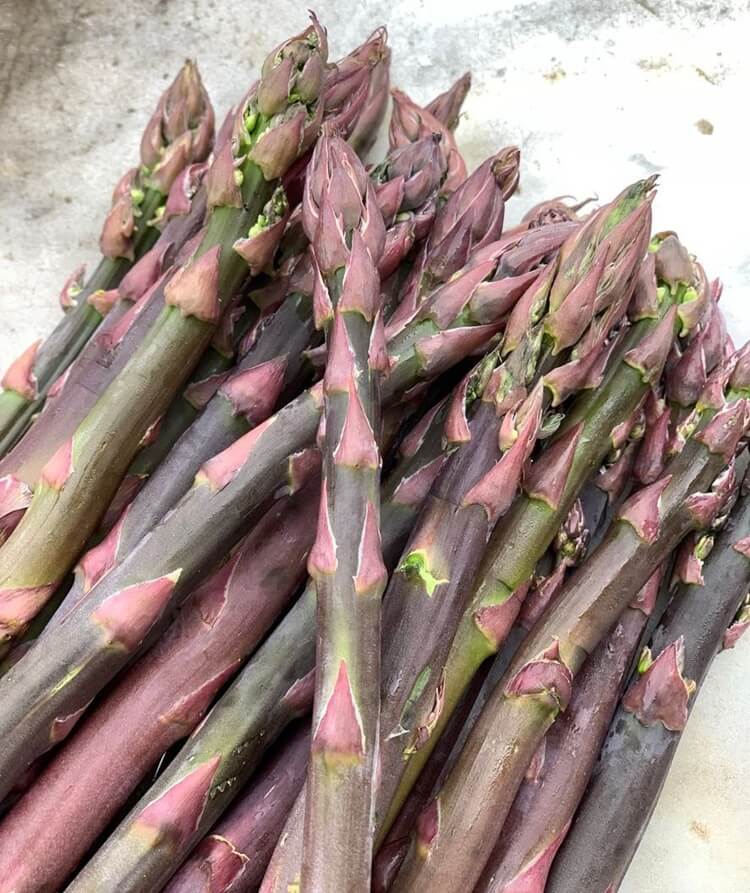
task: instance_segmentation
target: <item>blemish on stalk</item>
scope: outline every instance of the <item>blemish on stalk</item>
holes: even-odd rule
[[[78,676],[84,670],[84,665],[80,665],[70,670],[51,690],[48,697],[48,701],[52,699]]]
[[[450,583],[448,578],[441,578],[435,575],[429,565],[429,560],[427,554],[424,550],[416,550],[409,553],[403,560],[397,569],[398,572],[403,572],[412,579],[416,579],[421,582],[428,596],[432,597],[438,585]]]
[[[404,756],[407,758],[425,746],[430,739],[443,711],[445,704],[445,674],[443,670],[440,676],[439,682],[435,690],[432,706],[423,721],[414,728],[410,742],[404,750]]]
[[[399,728],[388,737],[390,738],[395,737],[399,737],[409,731],[414,720],[414,709],[425,689],[432,674],[431,668],[427,666],[419,673],[407,698],[403,709],[399,719]]]

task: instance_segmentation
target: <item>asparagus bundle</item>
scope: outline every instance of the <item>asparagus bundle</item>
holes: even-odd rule
[[[612,354],[606,371],[594,368],[594,379],[600,386],[574,402],[557,437],[538,459],[524,485],[525,492],[517,499],[502,525],[495,528],[446,662],[439,714],[430,723],[430,732],[410,756],[384,824],[387,829],[451,712],[479,665],[501,647],[520,609],[538,561],[550,545],[587,478],[597,469],[611,448],[613,431],[631,418],[652,385],[659,378],[678,326],[688,332],[696,326],[694,308],[705,308],[704,298],[692,287],[683,283],[674,291],[662,287],[658,292],[654,278],[639,279],[628,313],[636,323],[620,338],[604,344],[604,354],[594,353],[600,357]],[[570,384],[588,377],[587,363],[577,359],[549,373],[544,382],[557,398],[569,392]],[[570,262],[577,262],[574,250]]]
[[[310,338],[312,281],[309,266],[301,262],[298,270],[251,292],[251,308],[261,307],[261,316],[239,345],[246,345],[244,354],[230,378],[217,374],[227,364],[220,353],[213,367],[205,356],[189,385],[158,424],[157,440],[140,451],[131,465],[105,516],[105,527],[115,528],[106,541],[82,556],[77,565],[75,582],[51,621],[55,625],[104,573],[116,565],[180,498],[189,487],[202,462],[267,417],[273,409],[279,393],[289,394],[302,379],[304,352]],[[380,71],[387,70],[388,55],[382,28],[329,72],[323,92],[324,118],[345,132],[353,127],[363,139],[366,133],[362,116],[372,107],[351,107],[370,87],[373,102],[385,92]],[[270,208],[279,218],[267,217],[252,249],[247,244],[243,253],[252,271],[259,274],[272,258],[276,235],[283,230],[287,215],[284,205]],[[279,249],[284,268],[293,267],[299,241],[298,229],[290,225]],[[288,284],[291,294],[276,307]],[[81,382],[88,395],[88,380]],[[233,311],[225,314],[231,324]],[[220,347],[226,355],[228,343]],[[377,116],[367,124],[374,127]]]
[[[235,673],[289,603],[303,578],[306,559],[313,537],[318,477],[313,467],[314,485],[279,503],[262,520],[221,569],[194,592],[158,643],[113,687],[46,766],[31,788],[0,824],[0,875],[9,889],[57,890],[158,758],[176,742],[188,736],[201,719],[217,693]],[[68,735],[76,720],[75,715],[56,729],[56,741]],[[66,847],[49,847],[62,834],[66,840]],[[18,841],[28,837],[27,845],[18,848]]]
[[[157,635],[168,607],[182,597],[230,548],[267,503],[295,477],[297,464],[305,462],[322,414],[321,386],[314,386],[205,464],[181,501],[117,568],[108,574],[68,616],[67,632],[55,628],[44,638],[44,648],[32,649],[0,682],[5,709],[0,719],[0,726],[15,730],[0,755],[0,791],[8,790],[17,774],[48,748],[50,724],[58,717],[80,711],[132,655]],[[458,306],[438,291],[423,303],[415,318],[389,341],[390,371],[382,389],[385,403],[417,386],[435,378],[475,350],[483,348],[502,325],[509,304],[505,297],[474,302],[476,289]],[[123,623],[129,628],[126,647],[120,632]],[[462,201],[458,190],[445,206]],[[124,609],[122,620],[108,616],[116,606],[118,618]],[[467,213],[469,224],[474,230],[479,224]],[[157,589],[159,599],[143,597]],[[500,195],[500,185],[491,180]],[[463,275],[474,275],[468,267]],[[486,183],[485,170],[479,172]]]
[[[221,451],[271,414],[280,395],[295,395],[305,377],[305,350],[313,338],[313,292],[314,272],[309,254],[305,252],[294,261],[292,270],[254,296],[259,304],[277,303],[279,291],[286,292],[278,307],[262,317],[249,335],[249,347],[230,377],[225,379],[198,418],[140,490],[106,541],[82,556],[78,563],[75,582],[58,615],[58,620],[127,555],[189,488],[202,463]],[[433,140],[427,140],[390,154],[377,171],[378,192],[376,199],[387,215],[386,240],[390,245],[389,261],[399,263],[411,247],[411,237],[403,238],[403,226],[411,224],[413,216],[424,213],[442,181],[443,173]],[[394,186],[398,205],[393,207]]]
[[[730,625],[743,604],[750,582],[750,561],[748,557],[750,522],[749,475],[746,471],[740,498],[724,530],[720,533],[701,570],[701,581],[681,585],[668,611],[654,633],[651,646],[655,658],[645,660],[614,717],[600,759],[567,838],[553,864],[547,890],[617,890],[651,816],[697,693],[721,644],[732,646],[739,629]],[[602,830],[610,817],[617,817],[606,835]]]
[[[544,312],[557,261],[541,274],[527,269],[559,248],[559,226],[536,228],[517,244],[500,242],[482,250],[473,269],[478,280],[487,277],[483,265],[497,264],[498,273],[492,285],[497,294],[522,295],[511,315],[501,349],[490,356],[460,389],[446,424],[446,439],[455,444],[470,437],[470,441],[456,451],[438,478],[388,588],[385,606],[386,623],[392,632],[383,649],[382,728],[379,748],[381,776],[378,800],[388,806],[408,755],[419,748],[440,697],[440,675],[463,605],[461,598],[472,578],[494,523],[509,507],[541,425],[542,393],[538,386],[523,403],[526,390],[534,384],[546,351],[541,339],[551,320]],[[613,258],[632,253],[632,241],[648,242],[648,226],[643,233],[642,209],[637,205],[610,242],[606,226],[597,230],[602,258],[612,249]],[[601,282],[608,282],[611,296],[621,294],[633,270],[626,266],[617,269],[622,281],[603,280],[603,262],[592,263],[593,276],[581,271],[582,288],[570,290],[570,301],[594,308],[594,296]],[[442,291],[459,302],[465,299],[460,290],[474,287],[469,277],[447,282]],[[299,875],[298,867],[276,863],[277,888],[281,889]],[[465,408],[465,396],[469,391],[483,393],[470,426]],[[502,458],[498,442],[503,434],[516,440]],[[515,409],[510,430],[503,431],[502,419],[508,409]],[[615,222],[620,214],[609,209],[608,219]],[[288,856],[298,848],[284,842]],[[287,826],[287,834],[300,834],[300,829]],[[605,298],[598,325],[608,310]],[[575,232],[569,236],[569,245],[579,237]],[[506,359],[495,369],[494,365],[501,355]],[[525,291],[530,279],[537,280]]]
[[[243,781],[252,774],[265,750],[294,718],[309,711],[312,705],[315,640],[315,586],[311,584],[222,697],[157,782],[140,801],[74,883],[72,889],[145,889],[138,883],[159,887],[177,868],[186,854],[231,803]],[[383,487],[382,523],[384,560],[389,567],[395,561],[424,495],[440,448],[434,437],[427,436],[415,452],[401,459]],[[164,825],[183,828],[181,834],[143,838],[140,833],[144,812],[152,801],[170,804]],[[196,819],[195,800],[179,795],[180,785],[197,771],[199,779],[210,773],[204,792],[210,791]]]
[[[685,535],[708,524],[721,507],[731,486],[732,459],[749,423],[746,372],[738,354],[731,361],[724,363],[707,386],[697,408],[682,428],[685,446],[666,467],[664,476],[631,497],[619,512],[618,523],[565,587],[550,611],[534,629],[489,700],[447,782],[429,808],[432,819],[429,836],[412,847],[393,889],[413,889],[438,872],[444,889],[464,889],[467,883],[475,884],[494,844],[488,827],[504,820],[536,747],[559,713],[567,707],[575,675],[637,590]],[[455,846],[459,828],[472,827],[471,841],[462,838],[460,853]],[[725,388],[736,366],[741,371],[725,393]],[[642,365],[644,352],[628,357]]]
[[[268,209],[274,205],[278,179],[317,132],[323,108],[317,101],[326,55],[325,35],[315,19],[312,26],[274,51],[265,62],[263,76],[237,113],[233,138],[221,146],[208,174],[208,204],[211,211],[208,227],[192,257],[163,288],[165,305],[139,349],[97,402],[70,440],[63,444],[45,466],[30,507],[0,553],[0,630],[8,643],[18,636],[62,580],[104,511],[143,435],[159,416],[207,346],[226,305],[248,270],[242,253],[274,229],[264,227]]]
[[[623,213],[616,202],[600,213],[604,224],[588,228],[590,265],[582,264],[565,299],[553,309],[547,303],[559,276],[566,275],[555,257],[521,298],[511,314],[499,352],[504,360],[492,373],[471,422],[458,404],[446,427],[447,439],[466,439],[441,474],[389,587],[386,604],[396,631],[384,648],[383,723],[380,747],[382,778],[379,794],[380,819],[390,803],[409,755],[420,749],[422,739],[429,735],[435,712],[440,712],[442,673],[474,574],[493,528],[510,507],[542,427],[543,403],[542,374],[585,351],[593,333],[607,337],[623,316],[639,250],[643,252],[650,229],[650,207],[647,201],[637,205],[612,229]],[[574,231],[559,251],[563,259],[582,235]],[[577,332],[561,320],[577,318]],[[553,225],[531,231],[541,235],[557,227]]]
[[[87,283],[83,284],[84,269],[79,267],[66,282],[61,293],[61,304],[67,313],[48,338],[31,346],[7,370],[1,382],[3,390],[0,394],[0,456],[4,455],[20,437],[34,414],[41,406],[50,388],[67,369],[86,344],[117,296],[113,293],[133,263],[152,247],[158,236],[156,225],[163,210],[164,201],[175,179],[188,164],[205,160],[211,150],[214,130],[214,113],[195,64],[188,60],[171,85],[162,95],[141,139],[141,167],[129,171],[118,181],[100,237],[101,261]]]
[[[648,819],[690,708],[691,674],[700,682],[722,638],[729,648],[750,623],[745,600],[727,631],[748,580],[745,489],[731,529],[705,559],[737,495],[735,458],[750,429],[750,345],[735,353],[718,305],[721,291],[671,231],[649,238],[654,178],[634,184],[598,211],[554,197],[538,204],[504,232],[505,203],[519,183],[519,152],[511,146],[488,159],[469,176],[453,132],[471,81],[467,74],[424,108],[394,89],[387,154],[366,172],[355,155],[372,146],[389,92],[390,53],[382,27],[336,64],[328,65],[326,34],[314,23],[266,58],[259,80],[227,116],[208,164],[214,117],[192,62],[163,96],[142,142],[142,165],[119,183],[101,241],[104,259],[86,287],[78,270],[63,288],[64,321],[45,344],[12,366],[0,398],[0,649],[14,648],[0,668],[0,892],[52,893],[71,880],[70,891],[194,891],[463,890],[617,889]],[[654,658],[644,651],[568,840],[564,841],[639,644],[653,636]],[[656,624],[674,587],[678,595],[658,629]],[[295,601],[307,559],[311,577]],[[619,833],[601,837],[616,814]]]

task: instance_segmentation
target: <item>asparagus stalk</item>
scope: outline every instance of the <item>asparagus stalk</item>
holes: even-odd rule
[[[196,165],[185,169],[175,181],[169,195],[180,191],[185,197],[185,206],[178,215],[165,211],[165,224],[157,243],[130,270],[117,288],[117,301],[94,336],[54,388],[49,389],[42,414],[18,443],[0,462],[0,476],[12,475],[30,487],[35,486],[43,467],[60,445],[70,438],[108,385],[123,368],[154,321],[160,309],[160,296],[154,286],[177,259],[187,260],[184,250],[202,227],[206,207],[204,190],[192,194],[205,174],[206,165]]]
[[[503,525],[495,528],[446,663],[440,712],[418,750],[410,755],[402,779],[383,825],[387,829],[466,685],[484,660],[498,652],[519,612],[537,563],[550,545],[587,478],[597,469],[611,448],[611,433],[637,409],[653,382],[658,380],[678,326],[700,298],[692,288],[658,289],[653,279],[645,290],[636,288],[629,314],[636,320],[622,343],[613,342],[615,352],[603,376],[596,374],[600,386],[575,402],[553,444],[543,453],[525,486],[525,492],[513,505]],[[574,361],[547,375],[545,382],[556,398],[587,373],[587,364]],[[568,263],[576,264],[575,250]]]
[[[166,893],[254,893],[259,887],[286,818],[305,779],[310,739],[308,726],[305,722],[291,732],[272,758],[261,765],[257,775],[232,808],[202,841],[164,889]]]
[[[77,357],[111,305],[111,290],[116,288],[135,260],[149,250],[159,236],[156,225],[171,186],[180,171],[192,162],[202,162],[209,154],[213,140],[214,124],[213,110],[194,62],[187,61],[171,85],[162,95],[142,137],[140,167],[126,173],[114,189],[111,208],[105,220],[100,239],[102,259],[87,283],[82,285],[83,268],[76,271],[63,288],[60,301],[68,312],[47,339],[32,346],[7,370],[1,383],[3,390],[0,394],[0,456],[4,455],[22,435],[32,417],[41,407],[49,389]]]
[[[725,396],[724,387],[739,357],[724,366],[707,386],[702,400],[683,432],[688,441],[657,482],[637,492],[620,510],[618,520],[604,541],[566,585],[554,606],[534,629],[491,696],[447,782],[428,809],[434,820],[410,852],[394,886],[395,891],[414,889],[439,875],[444,890],[463,890],[476,883],[492,848],[491,828],[505,820],[526,769],[542,737],[569,702],[573,680],[585,660],[611,628],[632,597],[680,540],[691,531],[706,526],[721,508],[730,484],[734,453],[750,422],[747,382],[738,380]],[[630,362],[644,367],[645,352],[641,349],[629,355]],[[461,828],[472,828],[471,836],[460,835]]]
[[[168,219],[159,243],[136,264],[118,287],[119,301],[77,360],[49,391],[42,415],[16,446],[0,463],[0,479],[3,496],[0,500],[0,545],[17,526],[31,502],[32,490],[43,467],[63,442],[70,436],[111,380],[119,373],[155,319],[160,307],[159,285],[162,281],[160,273],[176,246],[183,246],[174,256],[176,263],[190,254],[205,212],[205,202],[197,195],[193,209],[186,193],[183,203],[188,215],[165,212]],[[181,186],[179,180],[195,180],[195,168],[205,168],[204,164],[186,169],[175,182],[170,195]]]
[[[4,709],[0,718],[5,745],[0,755],[0,792],[29,764],[47,749],[49,729],[56,717],[80,710],[138,650],[158,633],[164,612],[198,582],[238,539],[247,525],[267,501],[277,494],[314,440],[322,412],[321,386],[315,386],[205,464],[183,499],[117,568],[105,576],[69,616],[69,623],[47,633],[44,648],[33,649],[0,680]],[[431,300],[426,300],[414,320],[389,343],[390,372],[382,387],[385,403],[442,373],[471,352],[484,348],[500,328],[509,305],[504,296],[473,302],[474,292],[465,305],[451,303],[438,291]],[[117,604],[130,606],[125,622],[129,630],[125,646],[118,631],[122,624],[109,615]],[[138,600],[144,586],[158,586],[162,599]],[[468,267],[462,275],[475,275]]]
[[[648,618],[654,609],[662,575],[662,568],[658,568],[620,618],[611,633],[600,644],[585,665],[576,684],[568,708],[544,738],[517,794],[494,849],[475,888],[476,893],[501,893],[524,884],[543,891],[552,861],[567,832],[598,755],[601,744],[614,711],[628,670],[637,651]]]
[[[372,849],[372,805],[379,708],[377,689],[371,682],[379,678],[380,600],[387,574],[381,554],[379,484],[381,459],[377,434],[380,422],[378,377],[387,363],[377,267],[385,242],[385,226],[372,185],[353,151],[340,138],[324,134],[316,145],[303,199],[303,221],[314,250],[317,286],[315,309],[316,326],[325,328],[328,356],[323,386],[324,418],[323,476],[317,534],[309,560],[309,571],[316,585],[317,635],[313,727],[308,778],[313,795],[308,797],[303,872],[309,890],[358,889],[369,875]]]
[[[747,472],[740,500],[703,566],[703,583],[681,584],[667,613],[653,634],[652,651],[657,657],[631,687],[615,714],[598,764],[569,833],[552,866],[547,888],[555,893],[566,890],[617,890],[649,821],[699,689],[750,584],[748,545],[750,534],[750,504]],[[602,825],[613,815],[617,819],[605,835]]]
[[[315,138],[322,108],[316,100],[325,61],[325,38],[316,20],[311,28],[282,45],[267,60],[262,78],[236,117],[235,138],[221,147],[208,175],[208,202],[212,212],[206,233],[190,261],[164,287],[165,306],[140,348],[94,406],[69,442],[65,443],[45,466],[32,501],[24,517],[0,552],[0,614],[4,641],[13,641],[46,601],[72,565],[106,507],[148,427],[159,417],[210,341],[222,311],[248,270],[241,252],[259,237],[257,233],[244,240],[249,224],[264,231],[261,215],[273,198],[277,178],[297,156],[304,143]]]
[[[214,825],[254,770],[263,753],[292,719],[308,712],[312,705],[315,648],[315,586],[311,583],[172,762],[155,786],[146,794],[77,879],[70,889],[158,890],[174,872],[195,843]],[[384,560],[391,565],[398,555],[430,481],[441,448],[432,425],[425,432],[425,437],[415,452],[401,460],[385,484],[382,523]],[[139,832],[144,807],[167,794],[171,823],[185,829],[185,834],[143,838]],[[193,828],[194,800],[168,794],[196,770],[201,778],[208,773],[210,793]]]
[[[275,891],[301,890],[300,877],[300,867],[302,863],[304,835],[295,831],[304,827],[306,804],[304,786],[289,814],[262,881],[259,893],[275,893]]]
[[[303,578],[307,554],[313,539],[317,486],[307,487],[295,496],[276,505],[254,529],[226,564],[193,594],[158,644],[121,679],[79,726],[0,826],[0,875],[8,889],[58,889],[160,755],[193,730],[217,694],[287,606]],[[66,847],[50,847],[50,841],[65,835]],[[30,828],[39,828],[19,850],[18,841],[27,836]],[[68,733],[77,719],[71,716],[63,732]],[[75,795],[70,795],[72,779]]]
[[[558,267],[551,267],[536,286],[530,289],[514,310],[504,340],[506,354],[525,344],[547,356],[548,373],[544,380],[556,404],[579,387],[595,387],[601,378],[600,370],[614,341],[607,341],[611,329],[625,310],[637,261],[647,245],[651,182],[645,181],[627,189],[563,246]],[[449,676],[450,665],[443,670],[448,653],[456,652],[451,642],[458,623],[460,637],[467,624],[489,647],[482,659],[497,650],[511,627],[491,622],[486,631],[473,620],[476,607],[467,607],[460,624],[458,615],[449,623],[444,646],[421,666],[426,668],[419,701],[413,710],[402,694],[396,702],[387,733],[391,737],[384,750],[390,753],[378,801],[378,824],[384,835],[398,811],[453,706],[480,663],[472,643],[469,666],[463,666],[457,687]],[[470,480],[479,510],[486,504],[488,536],[499,512],[507,510],[530,450],[520,434],[516,445],[480,483]],[[550,511],[544,541],[540,541],[528,568],[528,578],[549,545],[578,493],[572,489],[569,502],[556,514]],[[466,571],[454,588],[458,594],[469,586],[481,552],[466,562]],[[511,405],[525,383],[517,372],[509,378],[509,393],[500,392]],[[490,541],[490,549],[502,531],[515,529],[502,524]],[[580,338],[580,343],[569,358],[564,352]],[[476,548],[485,548],[487,536],[475,539]],[[520,498],[510,513],[511,520],[518,515]],[[525,371],[526,359],[521,349],[519,368]],[[565,358],[571,360],[552,371],[548,369]],[[402,676],[393,660],[394,680]],[[458,602],[453,610],[459,614],[466,605]],[[408,706],[410,714],[405,725],[402,713]],[[569,328],[565,320],[575,320],[578,328]],[[569,375],[580,366],[588,373]],[[413,622],[419,627],[419,612],[414,611]],[[393,734],[403,724],[406,735]],[[527,425],[532,435],[531,448],[535,437],[533,425]],[[462,653],[462,664],[467,664],[467,652]],[[401,644],[401,657],[409,647]],[[421,680],[416,676],[410,681],[415,685]],[[543,232],[552,226],[529,232]],[[605,267],[609,255],[612,266]]]
[[[393,568],[418,514],[423,501],[446,459],[442,434],[450,400],[444,399],[430,408],[404,439],[400,448],[401,455],[398,464],[383,486],[382,503],[383,554],[386,565],[389,569]],[[303,789],[290,814],[265,876],[262,888],[263,893],[281,892],[299,885],[302,860],[305,794]],[[309,611],[307,630],[313,629],[315,607],[313,598],[302,600],[297,607]]]
[[[203,724],[186,744],[152,787],[109,837],[69,885],[69,891],[113,889],[143,893],[161,890],[195,845],[209,830],[257,767],[261,754],[293,720],[308,713],[312,703],[312,676],[304,677],[301,666],[312,666],[313,653],[303,655],[305,660],[287,659],[286,652],[272,654],[263,646],[209,714]],[[297,624],[298,614],[293,609],[275,630],[275,641],[293,651],[296,636],[303,634],[303,628]]]

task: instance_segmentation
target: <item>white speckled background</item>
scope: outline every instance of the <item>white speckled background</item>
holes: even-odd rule
[[[468,67],[475,83],[457,136],[471,166],[500,145],[514,142],[523,149],[522,187],[508,214],[512,223],[529,204],[560,193],[609,198],[629,181],[657,171],[663,176],[655,209],[655,227],[676,229],[713,277],[719,274],[726,284],[723,305],[736,341],[750,337],[750,245],[748,241],[748,108],[750,12],[748,2],[700,0],[520,0],[442,0],[348,3],[325,0],[314,5],[330,32],[332,56],[343,54],[380,22],[389,26],[394,54],[393,82],[427,101]],[[68,273],[83,259],[95,262],[98,231],[116,179],[135,160],[140,131],[158,95],[186,55],[196,57],[219,115],[244,91],[268,48],[305,24],[304,4],[287,0],[130,0],[0,0],[0,369],[58,319],[56,296]],[[702,693],[652,823],[621,893],[744,893],[750,889],[750,795],[745,768],[750,758],[750,641],[719,657]]]

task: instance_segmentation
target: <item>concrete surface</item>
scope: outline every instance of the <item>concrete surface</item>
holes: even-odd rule
[[[750,336],[750,250],[747,238],[747,88],[750,63],[744,44],[750,21],[747,2],[682,0],[571,0],[483,0],[344,3],[326,0],[315,5],[330,33],[332,56],[343,54],[380,22],[389,26],[394,54],[393,82],[425,101],[468,67],[475,79],[458,138],[471,166],[500,145],[515,142],[523,151],[522,193],[510,205],[511,222],[532,202],[557,194],[613,196],[626,182],[656,171],[662,175],[655,211],[656,227],[676,229],[712,275],[725,280],[724,306],[736,341]],[[96,239],[114,181],[135,160],[140,131],[158,95],[186,55],[196,57],[219,114],[244,91],[268,48],[305,24],[304,4],[285,0],[265,3],[212,0],[66,0],[0,0],[0,369],[58,318],[56,296],[66,276],[83,259],[96,260]],[[721,655],[701,696],[652,825],[622,889],[624,893],[739,893],[750,889],[750,850],[746,845],[750,800],[744,769],[749,757],[750,644],[744,641],[735,652]]]

